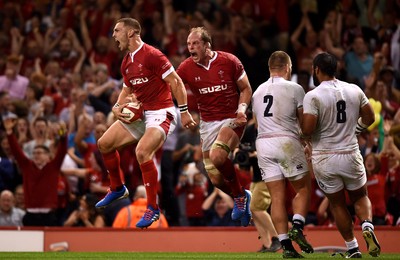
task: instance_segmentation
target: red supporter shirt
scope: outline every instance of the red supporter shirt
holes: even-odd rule
[[[149,45],[144,43],[139,49],[132,53],[128,53],[124,58],[121,65],[121,72],[123,76],[124,83],[143,105],[144,110],[157,110],[174,106],[173,104],[170,86],[163,79],[173,72],[174,68],[165,55],[159,50]]]
[[[372,212],[373,216],[380,217],[384,217],[386,213],[386,203],[385,196],[386,180],[386,176],[388,169],[388,157],[381,155],[381,169],[379,173],[370,175],[367,175],[367,184],[366,182],[368,192],[368,196],[371,202],[372,206]]]
[[[215,56],[210,60],[208,68],[194,62],[192,58],[190,57],[183,61],[177,70],[177,72],[182,79],[184,83],[188,85],[196,98],[202,120],[207,122],[214,121],[220,121],[227,118],[235,118],[239,100],[239,92],[236,82],[242,78],[245,74],[244,67],[237,57],[228,53],[214,50]]]
[[[67,138],[65,137],[61,138],[55,157],[41,169],[36,166],[33,161],[27,158],[19,145],[15,136],[11,134],[7,136],[12,153],[14,156],[23,175],[23,183],[25,203],[25,208],[47,208],[56,209],[58,206],[58,191],[59,175],[61,174],[60,169],[67,150]]]

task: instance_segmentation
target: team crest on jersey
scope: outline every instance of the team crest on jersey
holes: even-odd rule
[[[141,64],[138,65],[139,72],[142,72],[143,68],[143,65]]]
[[[221,80],[224,81],[223,79],[224,75],[224,71],[222,70],[221,69],[218,73]]]
[[[201,80],[200,76],[198,77],[193,78],[195,79],[195,82],[197,82]]]
[[[129,71],[128,68],[125,70],[125,74],[128,74]]]

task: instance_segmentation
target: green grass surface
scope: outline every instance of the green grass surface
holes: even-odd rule
[[[182,252],[178,253],[144,252],[43,252],[45,253],[37,252],[0,252],[0,259],[282,259],[282,253],[190,253]],[[342,259],[341,255],[331,256],[331,253],[315,253],[313,254],[303,254],[306,259]],[[400,259],[400,254],[383,254],[378,258],[373,259]],[[363,257],[371,259],[374,258],[365,253],[364,252]]]

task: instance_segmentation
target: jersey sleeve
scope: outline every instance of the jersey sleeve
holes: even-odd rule
[[[294,99],[295,98],[297,105],[296,103],[296,108],[298,109],[303,107],[303,102],[305,95],[304,89],[299,85],[296,85],[295,95]]]
[[[369,103],[369,100],[363,91],[360,91],[360,107],[363,107]]]
[[[148,57],[146,57],[147,64],[146,65],[158,76],[163,79],[168,76],[168,75],[174,71],[174,68],[168,59],[162,52],[158,50],[154,50],[153,52],[149,53]]]
[[[316,96],[314,95],[313,95],[312,91],[305,94],[303,104],[303,113],[305,114],[309,114],[313,115],[318,116],[319,106],[319,102]]]
[[[240,60],[235,56],[234,55],[230,55],[230,60],[231,60],[233,65],[232,68],[235,81],[238,81],[242,79],[246,74],[244,67]]]

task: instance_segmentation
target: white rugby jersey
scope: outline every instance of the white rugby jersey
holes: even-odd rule
[[[314,132],[312,138],[313,152],[348,151],[358,149],[358,142],[355,134],[355,130],[359,116],[360,109],[369,102],[363,91],[357,85],[344,82],[336,79],[329,81],[323,81],[320,85],[310,92],[306,93],[304,100],[304,114],[311,114],[318,117],[316,130]]]
[[[304,95],[305,95],[304,90],[299,84],[286,80],[281,77],[271,77],[267,81],[260,85],[254,93],[252,99],[252,109],[258,124],[258,137],[265,137],[288,136],[298,138],[299,134],[299,126],[296,114],[298,109],[302,107]]]

